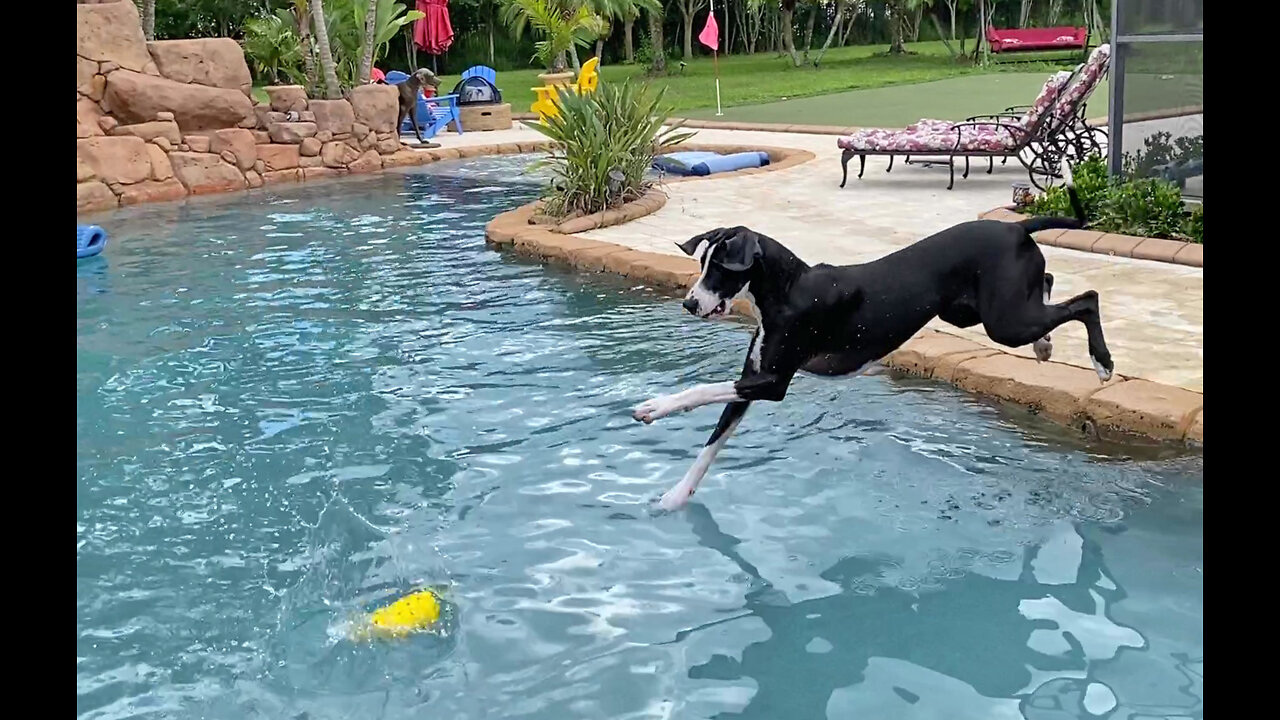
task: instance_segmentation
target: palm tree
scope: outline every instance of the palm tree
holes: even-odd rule
[[[335,62],[331,51],[324,9],[323,0],[311,0],[310,6],[318,53],[324,81],[324,92],[326,99],[341,99],[341,89],[337,78]]]
[[[354,81],[362,85],[370,81],[376,37],[378,4],[377,0],[367,0],[367,5],[365,21],[365,31],[362,54],[357,77]]]
[[[518,41],[526,26],[532,25],[543,37],[535,43],[536,57],[553,73],[563,72],[566,65],[566,54],[573,54],[575,70],[579,67],[576,55],[576,45],[588,45],[588,39],[598,37],[601,32],[602,21],[587,5],[583,0],[508,0],[502,11],[502,19],[512,30]]]
[[[616,26],[614,21],[620,20],[624,23],[625,31],[624,43],[627,62],[634,61],[634,53],[632,45],[631,28],[642,9],[651,9],[659,5],[658,0],[586,0],[587,6],[603,20],[602,33],[596,38],[596,57],[601,55],[603,42],[611,36]]]
[[[646,13],[648,22],[649,36],[652,53],[652,58],[649,71],[653,74],[665,72],[666,68],[666,58],[663,34],[664,9],[660,2]]]
[[[142,8],[142,26],[146,40],[151,41],[155,39],[154,35],[155,15],[155,0],[144,0]]]

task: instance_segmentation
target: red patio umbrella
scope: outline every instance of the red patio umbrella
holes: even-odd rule
[[[424,13],[424,17],[416,21],[414,31],[414,42],[433,56],[433,71],[435,67],[435,57],[445,52],[451,45],[454,35],[450,20],[447,0],[417,0],[416,6],[418,10]]]

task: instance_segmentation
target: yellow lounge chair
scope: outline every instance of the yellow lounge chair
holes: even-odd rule
[[[537,112],[540,120],[544,122],[547,117],[558,116],[559,112],[557,101],[559,92],[566,90],[579,94],[594,92],[597,88],[599,83],[598,66],[599,59],[594,57],[583,64],[575,83],[570,85],[558,86],[550,85],[532,88],[536,95],[535,101],[531,106],[531,112]]]

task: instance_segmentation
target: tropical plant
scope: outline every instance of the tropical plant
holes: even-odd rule
[[[579,95],[565,91],[560,94],[560,112],[541,123],[529,121],[525,124],[550,138],[555,144],[544,162],[553,169],[553,182],[544,197],[544,211],[557,218],[594,213],[638,198],[655,182],[646,175],[659,148],[679,144],[694,134],[679,130],[679,124],[664,128],[670,109],[663,105],[664,89],[651,95],[645,85],[633,85],[628,81],[621,84],[601,83],[595,92]]]
[[[377,3],[371,1],[367,6],[365,17],[365,32],[363,38],[363,46],[357,78],[358,82],[365,83],[370,82],[376,35]]]
[[[300,83],[304,81],[303,54],[294,18],[288,10],[280,9],[274,14],[250,18],[244,22],[242,47],[255,72],[255,76],[272,84],[280,84],[282,77],[290,83]]]
[[[1203,243],[1203,207],[1187,212],[1177,185],[1162,178],[1124,179],[1109,175],[1106,162],[1095,153],[1072,168],[1072,173],[1077,194],[1092,229],[1137,236],[1184,240]],[[1051,187],[1031,203],[1027,211],[1034,215],[1074,216],[1067,193],[1061,187]]]
[[[361,73],[361,66],[366,50],[367,24],[369,17],[370,3],[376,1],[376,13],[373,19],[374,27],[370,66],[386,54],[390,41],[394,39],[403,27],[425,16],[420,10],[408,11],[404,3],[393,0],[325,0],[328,8],[326,27],[334,54],[336,73],[343,87],[349,88],[367,82],[368,72]]]
[[[604,24],[601,18],[593,12],[588,5],[580,0],[508,0],[501,12],[502,20],[512,31],[517,39],[521,38],[526,27],[531,26],[542,39],[535,42],[535,59],[552,73],[564,72],[566,65],[566,54],[576,46],[588,46],[589,42],[600,35]]]

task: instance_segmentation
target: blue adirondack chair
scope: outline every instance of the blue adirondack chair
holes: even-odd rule
[[[465,80],[471,77],[481,77],[497,87],[495,70],[486,66],[478,65],[467,69],[462,73],[461,80]]]
[[[452,120],[459,135],[463,134],[457,95],[444,95],[428,99],[420,92],[417,99],[417,114],[423,139],[431,139]],[[400,71],[394,70],[386,73],[386,82],[391,85],[398,85],[408,79],[409,75]],[[412,117],[406,116],[400,129],[400,133],[414,133]]]

